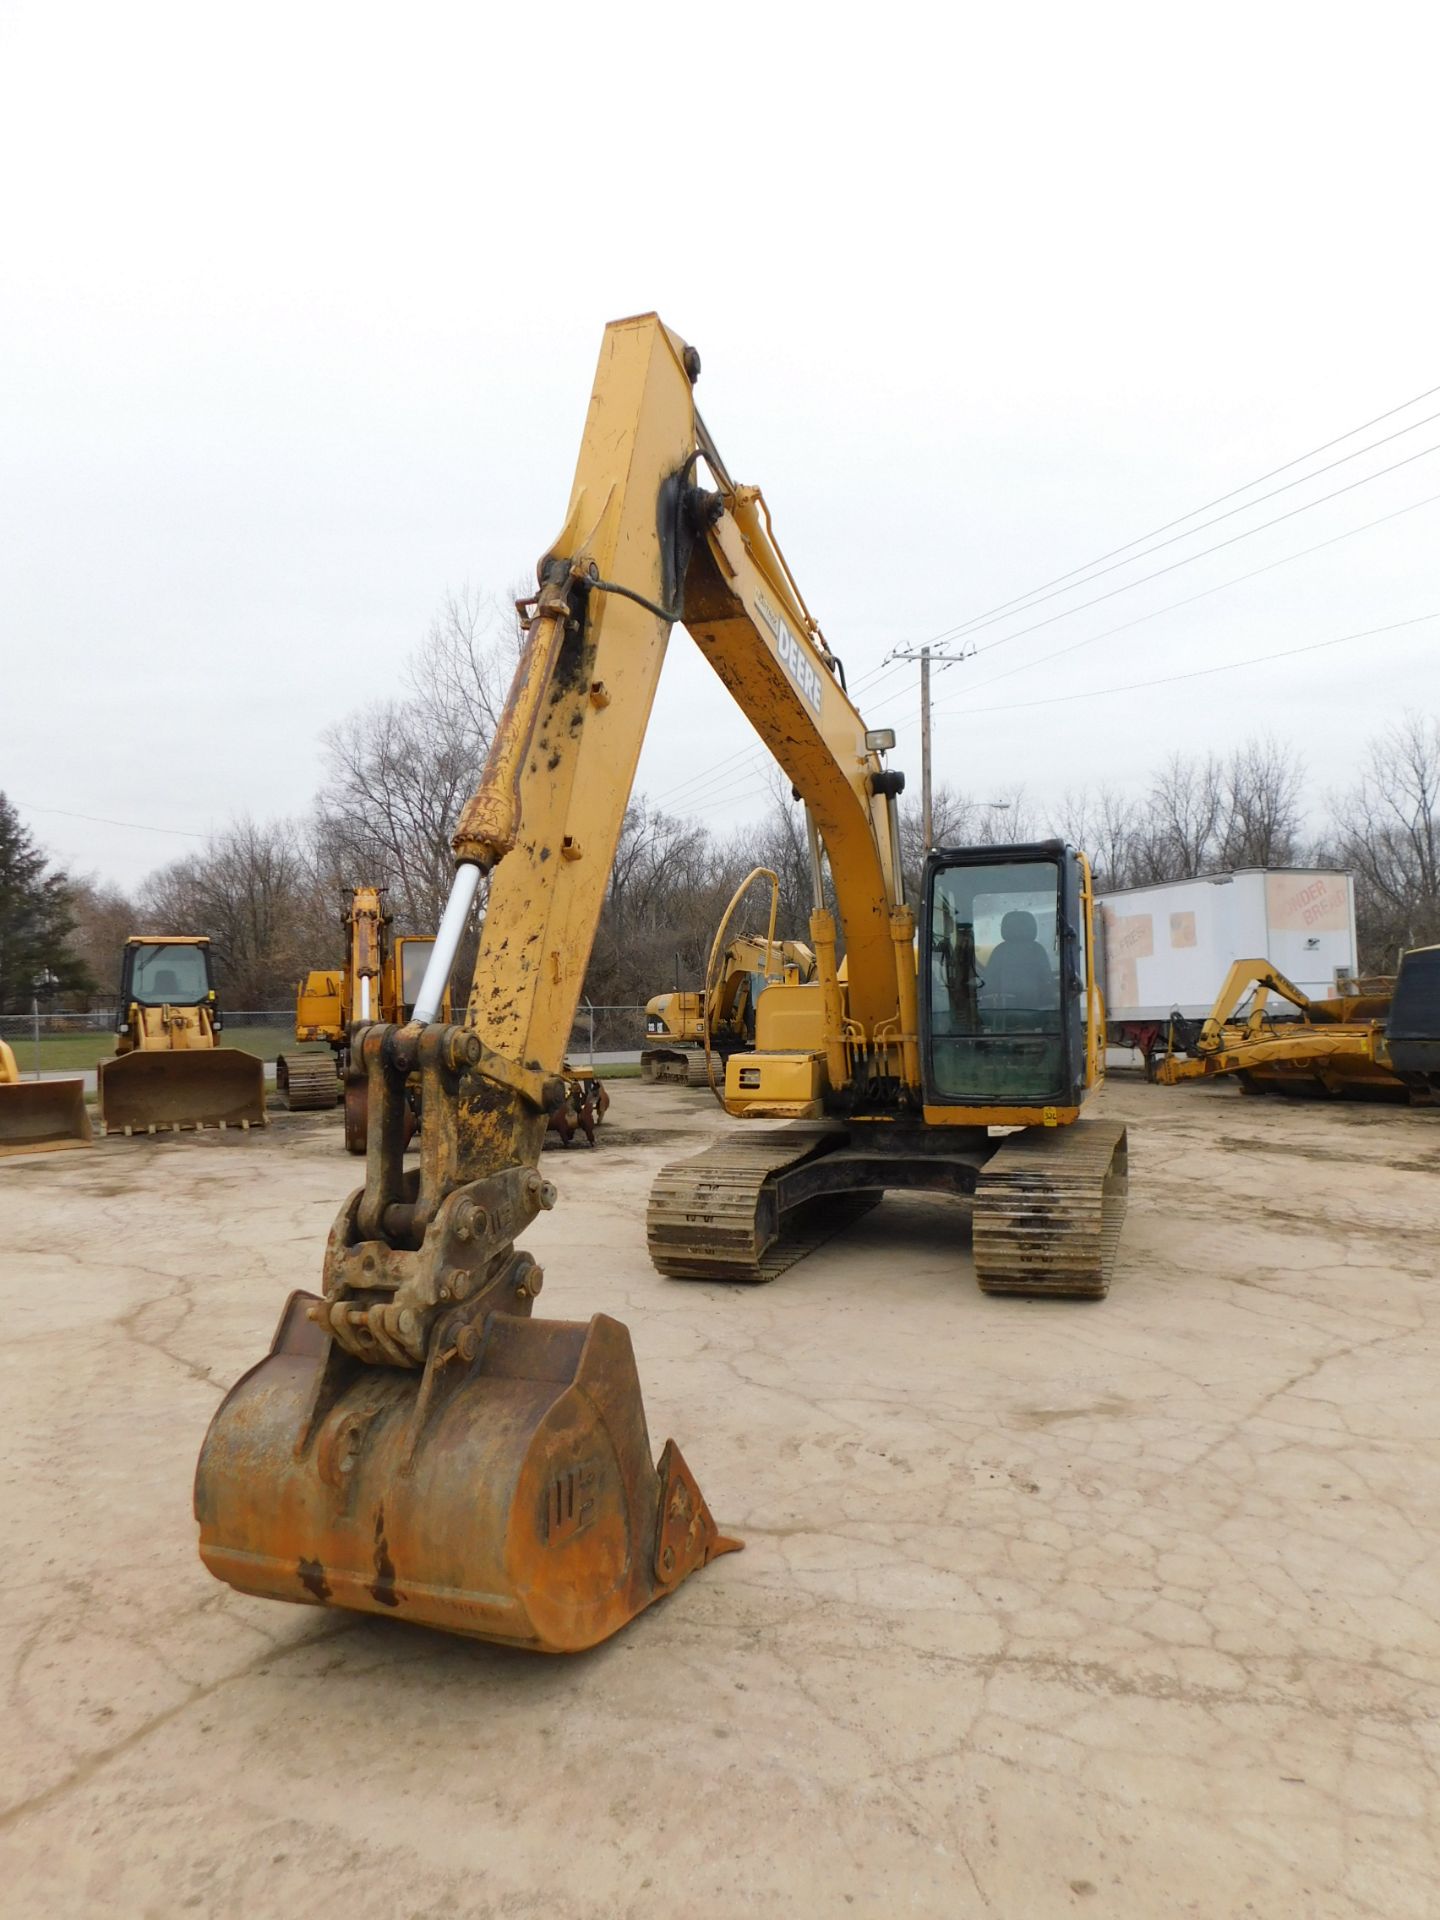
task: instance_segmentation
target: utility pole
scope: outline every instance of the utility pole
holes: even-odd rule
[[[931,753],[930,682],[930,649],[928,645],[920,649],[921,751],[923,852],[928,855],[933,845]]]
[[[893,649],[881,666],[896,660],[918,660],[920,669],[922,823],[923,851],[928,854],[933,844],[931,705],[930,690],[932,657],[943,668],[969,658],[975,651],[974,647],[964,648],[960,653],[932,652],[932,646],[927,644],[917,649]]]

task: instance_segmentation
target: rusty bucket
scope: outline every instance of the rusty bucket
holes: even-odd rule
[[[226,1126],[265,1125],[264,1064],[258,1057],[230,1048],[135,1050],[102,1063],[99,1069],[100,1114],[106,1133],[144,1133]]]
[[[313,1295],[295,1292],[286,1305],[270,1354],[232,1388],[211,1423],[194,1482],[201,1557],[212,1573],[243,1592],[296,1602],[340,1606],[541,1651],[572,1652],[592,1647],[716,1555],[740,1545],[722,1536],[673,1442],[653,1466],[631,1342],[626,1327],[602,1314],[577,1324],[496,1312],[442,1344],[422,1371],[355,1361],[316,1323],[325,1308]]]
[[[0,1080],[0,1156],[49,1151],[93,1145],[93,1129],[85,1104],[83,1079],[73,1078],[60,1080],[10,1081]]]

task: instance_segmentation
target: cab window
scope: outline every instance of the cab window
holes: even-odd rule
[[[940,1098],[987,1104],[1025,1104],[1056,1099],[1065,1079],[1061,990],[1059,868],[1051,861],[1019,861],[940,868],[933,876],[930,909],[930,1064],[933,1089]]]
[[[164,945],[134,949],[131,997],[146,1006],[178,1005],[183,1006],[197,1005],[206,998],[210,986],[204,949],[190,945]]]

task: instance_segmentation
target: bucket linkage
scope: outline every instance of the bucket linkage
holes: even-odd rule
[[[602,1313],[584,1323],[533,1319],[542,1272],[513,1242],[556,1195],[536,1167],[552,1085],[489,1052],[473,1032],[454,1026],[369,1026],[362,1043],[370,1116],[366,1185],[342,1207],[325,1249],[323,1295],[291,1294],[268,1356],[233,1386],[212,1422],[197,1468],[195,1502],[204,1564],[241,1591],[304,1603],[337,1605],[545,1651],[577,1651],[601,1641],[712,1558],[741,1544],[722,1536],[673,1441],[653,1464],[633,1352],[626,1327]],[[422,1089],[420,1165],[404,1168],[406,1080],[418,1068]]]

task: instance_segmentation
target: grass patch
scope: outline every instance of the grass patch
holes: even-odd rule
[[[42,1035],[39,1048],[39,1068],[46,1072],[76,1072],[93,1069],[114,1055],[116,1037],[113,1030]],[[221,1044],[273,1062],[278,1053],[329,1051],[324,1043],[297,1044],[292,1027],[233,1027],[226,1025],[220,1036]],[[32,1075],[36,1066],[36,1048],[31,1037],[11,1034],[8,1038],[22,1075]]]

